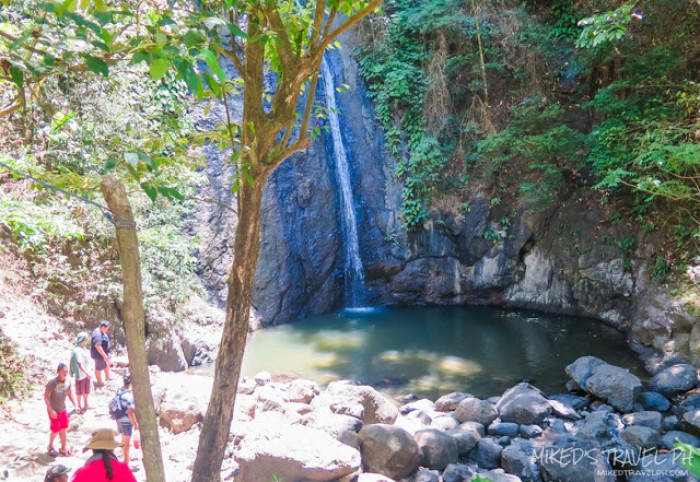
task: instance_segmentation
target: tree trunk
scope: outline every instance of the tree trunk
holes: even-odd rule
[[[234,404],[249,327],[249,315],[252,298],[253,284],[259,249],[262,195],[265,177],[256,175],[255,185],[251,186],[248,182],[243,181],[239,190],[238,211],[239,219],[236,227],[233,264],[228,280],[228,291],[225,322],[218,357],[216,361],[212,392],[200,435],[197,455],[193,469],[192,482],[220,482],[221,467],[232,421]]]
[[[123,292],[123,319],[126,336],[130,371],[136,408],[136,416],[140,427],[144,466],[148,482],[165,482],[160,441],[151,388],[146,351],[139,250],[137,236],[131,207],[124,186],[111,176],[104,176],[100,185],[105,200],[113,216],[117,239],[119,256],[122,270]]]

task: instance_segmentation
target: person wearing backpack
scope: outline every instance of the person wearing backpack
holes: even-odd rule
[[[123,377],[123,387],[117,390],[115,397],[110,402],[110,412],[117,423],[117,428],[121,436],[122,447],[124,455],[124,463],[129,464],[130,460],[130,443],[132,434],[134,429],[138,431],[139,427],[135,414],[135,405],[133,395],[131,388],[131,376],[129,372],[126,372]]]
[[[70,366],[70,374],[75,377],[75,389],[79,413],[83,413],[89,408],[88,397],[91,390],[91,386],[92,382],[90,372],[91,368],[91,358],[87,346],[90,341],[88,334],[84,332],[80,332],[76,337],[76,342],[71,355]]]

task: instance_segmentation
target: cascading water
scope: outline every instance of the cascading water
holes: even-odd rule
[[[334,80],[328,64],[324,57],[321,66],[321,74],[324,80],[326,103],[336,165],[337,179],[340,192],[341,221],[344,237],[345,265],[345,282],[346,304],[351,308],[363,306],[365,295],[364,270],[359,252],[359,241],[357,229],[357,223],[347,157],[341,134],[336,104]]]

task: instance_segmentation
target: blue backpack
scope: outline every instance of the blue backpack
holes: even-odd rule
[[[122,418],[127,414],[128,409],[124,407],[124,402],[121,395],[125,392],[122,388],[118,389],[116,394],[110,401],[108,407],[111,418],[115,420]]]

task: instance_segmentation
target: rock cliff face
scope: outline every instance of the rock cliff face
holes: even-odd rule
[[[700,364],[700,322],[688,313],[681,302],[664,294],[666,290],[654,282],[651,273],[656,244],[652,235],[637,232],[618,219],[614,206],[602,206],[574,184],[559,200],[558,206],[544,213],[534,213],[506,198],[495,202],[474,190],[466,210],[460,209],[463,200],[437,200],[428,221],[418,230],[408,233],[399,218],[402,185],[395,177],[395,162],[382,151],[382,139],[356,65],[347,48],[329,55],[337,86],[347,83],[353,90],[337,96],[355,196],[361,254],[365,268],[369,302],[373,304],[453,304],[476,303],[518,307],[599,318],[629,333],[634,346],[666,355],[681,354]],[[266,190],[261,251],[255,286],[254,304],[264,324],[275,324],[343,307],[342,246],[339,210],[330,135],[323,134],[309,151],[287,161],[274,172]],[[230,236],[232,216],[222,216],[219,208],[210,208],[209,220],[214,241],[202,250],[202,273],[216,299],[223,300],[223,268],[231,265],[226,236]],[[224,170],[219,162],[210,160],[208,167],[213,188],[219,185]]]

